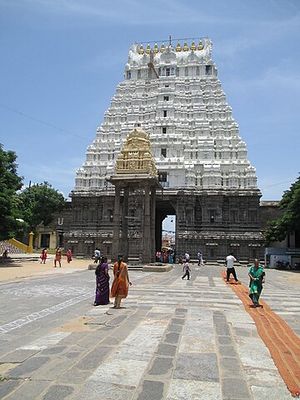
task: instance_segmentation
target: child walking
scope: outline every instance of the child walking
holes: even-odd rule
[[[188,261],[185,258],[183,268],[184,275],[182,277],[183,280],[187,275],[187,280],[191,279],[190,278],[190,275],[191,269],[190,269]]]

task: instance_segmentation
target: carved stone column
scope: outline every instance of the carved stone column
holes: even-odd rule
[[[147,263],[151,261],[151,234],[150,213],[150,189],[148,185],[146,185],[144,191],[144,214],[143,235],[143,251],[142,258],[144,263]]]
[[[150,236],[151,244],[151,262],[154,262],[155,260],[156,247],[155,240],[155,232],[156,212],[156,188],[152,186],[151,191],[151,232]]]
[[[113,227],[113,233],[112,254],[112,260],[117,260],[117,257],[120,252],[120,191],[121,191],[120,187],[117,183],[115,186],[115,197],[114,206]]]
[[[129,192],[129,188],[127,185],[124,190],[123,208],[122,211],[122,226],[121,233],[122,231],[121,240],[121,246],[123,257],[126,262],[128,261],[129,246],[128,239],[128,206]]]

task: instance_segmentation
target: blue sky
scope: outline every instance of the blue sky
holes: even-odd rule
[[[118,84],[122,80],[129,47],[134,42],[143,42],[167,39],[170,34],[175,38],[198,37],[210,37],[213,42],[213,55],[227,100],[240,127],[240,135],[247,144],[248,157],[257,170],[258,183],[263,195],[263,200],[278,200],[299,174],[300,51],[300,0],[212,0],[208,1],[168,0],[0,0],[0,141],[6,150],[11,149],[17,153],[20,175],[24,176],[24,184],[47,181],[67,196],[74,186],[75,170],[81,166],[85,159],[86,148],[92,141]]]

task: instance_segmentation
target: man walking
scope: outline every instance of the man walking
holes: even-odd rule
[[[235,258],[231,252],[226,258],[226,265],[227,269],[226,274],[226,282],[229,283],[230,274],[232,274],[234,278],[235,282],[238,282],[238,280],[234,266],[234,262],[238,261]]]
[[[98,263],[99,262],[101,257],[101,253],[99,249],[100,248],[96,248],[94,252],[94,263]]]
[[[184,275],[182,277],[183,280],[186,276],[188,281],[190,278],[190,274],[191,270],[189,266],[188,260],[185,259],[184,262],[183,269]]]
[[[203,259],[202,252],[200,251],[198,251],[197,256],[198,262],[198,266],[202,266],[203,264]]]

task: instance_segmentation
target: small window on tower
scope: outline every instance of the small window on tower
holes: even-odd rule
[[[167,182],[167,172],[158,172],[158,178],[159,182]]]
[[[167,117],[167,110],[163,110],[163,117]]]
[[[167,133],[167,127],[162,127],[162,133],[165,134]]]
[[[164,157],[166,157],[167,153],[167,149],[166,148],[162,148],[161,151],[161,155]]]
[[[208,209],[209,215],[209,217],[210,223],[214,223],[215,222],[216,214],[216,210],[210,209],[209,211]]]
[[[166,69],[166,76],[170,76],[170,69],[168,66]]]
[[[206,75],[211,75],[212,73],[212,66],[210,65],[206,65],[205,71],[206,73]]]
[[[131,79],[131,71],[127,71],[127,73],[126,76],[127,74],[127,79]]]
[[[169,96],[164,96],[164,101],[169,101]]]

